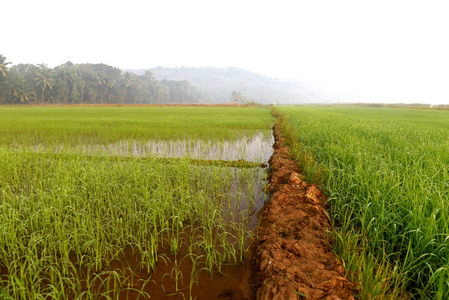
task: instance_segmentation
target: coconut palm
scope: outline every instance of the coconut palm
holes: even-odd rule
[[[136,92],[137,91],[141,89],[142,87],[139,77],[137,75],[127,72],[126,72],[122,81],[122,84],[124,88],[124,98],[125,103],[129,103]]]
[[[45,91],[47,88],[51,90],[53,88],[54,80],[52,77],[51,73],[48,68],[45,64],[40,64],[40,69],[34,80],[35,81],[37,86],[41,88],[42,92],[41,97],[41,102],[44,103],[45,101]]]
[[[8,70],[7,65],[11,63],[10,62],[6,62],[6,57],[0,54],[0,77],[2,77],[6,78]]]
[[[12,88],[13,98],[11,105],[12,104],[16,102],[16,101],[20,103],[25,103],[32,100],[36,100],[36,94],[32,91],[26,91],[23,86],[15,86]]]

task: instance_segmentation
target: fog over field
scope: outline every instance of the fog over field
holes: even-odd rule
[[[240,1],[232,0],[223,2],[199,0],[187,1],[151,1],[131,0],[124,3],[101,0],[95,1],[82,0],[74,2],[17,0],[5,2],[2,6],[2,22],[5,26],[0,52],[12,66],[16,64],[46,64],[52,68],[70,61],[75,64],[100,63],[126,70],[154,69],[160,66],[166,68],[237,68],[270,78],[277,78],[277,83],[263,88],[276,90],[283,85],[291,85],[283,94],[291,94],[291,88],[299,90],[299,94],[290,97],[290,102],[300,103],[319,102],[371,102],[449,104],[449,62],[447,37],[449,25],[444,1],[377,1],[373,2],[320,0],[316,1]],[[262,97],[249,92],[256,99]],[[236,91],[245,94],[248,90]]]

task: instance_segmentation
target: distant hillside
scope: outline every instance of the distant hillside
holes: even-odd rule
[[[310,83],[301,82],[290,80],[284,80],[267,77],[262,75],[237,68],[215,68],[211,67],[193,68],[186,67],[172,68],[157,67],[150,70],[158,80],[188,80],[191,85],[198,87],[203,97],[211,102],[229,102],[233,91],[239,92],[249,99],[261,103],[307,103],[326,102],[330,101],[329,97],[318,88]],[[143,74],[146,70],[126,70],[139,75]]]

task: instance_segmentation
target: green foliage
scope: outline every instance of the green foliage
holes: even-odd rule
[[[329,198],[335,223],[343,239],[340,244],[344,245],[346,236],[355,240],[350,246],[359,249],[364,260],[370,260],[380,267],[372,267],[372,272],[377,272],[380,268],[392,270],[392,280],[396,282],[396,289],[405,284],[411,294],[425,298],[444,299],[449,298],[449,225],[447,213],[449,209],[449,112],[443,111],[376,108],[332,107],[300,107],[278,109],[286,117],[291,130],[290,135],[295,148],[295,155],[311,162],[308,167],[309,178],[318,178]],[[367,286],[364,290],[385,290],[385,283],[380,282],[377,288]],[[349,250],[345,247],[341,253]]]
[[[7,65],[11,63],[7,62],[6,61],[6,57],[5,57],[2,55],[0,55],[0,78],[6,78],[7,76],[8,70]]]
[[[5,56],[0,56],[0,104],[8,104],[19,103],[24,104],[35,103],[37,94],[41,103],[62,103],[66,104],[91,103],[109,104],[114,103],[191,103],[204,102],[204,98],[197,88],[190,85],[188,81],[157,81],[150,71],[140,76],[129,73],[123,73],[120,69],[103,64],[75,64],[67,62],[52,69],[43,64],[36,66],[28,64],[19,64],[8,70]]]
[[[160,83],[168,88],[169,101],[167,102],[172,103],[193,103],[198,102],[198,100],[202,98],[201,93],[196,87],[191,86],[187,80],[178,81],[168,80],[162,80]]]
[[[7,62],[6,61],[6,57],[0,54],[0,103],[4,102],[5,100],[5,95],[8,88],[7,79],[9,71],[7,65],[11,63]]]
[[[41,89],[42,93],[41,99],[41,103],[45,103],[45,92],[48,88],[50,90],[53,88],[54,82],[52,71],[48,69],[48,68],[45,64],[41,64],[38,72],[34,80],[35,81],[37,86]]]

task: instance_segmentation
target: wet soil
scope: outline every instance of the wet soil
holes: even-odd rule
[[[326,209],[326,197],[316,185],[304,182],[297,165],[289,156],[289,147],[283,144],[284,140],[280,135],[279,126],[275,125],[274,130],[275,141],[274,148],[274,153],[270,160],[269,183],[267,190],[272,196],[258,214],[260,225],[258,229],[259,241],[254,259],[256,266],[259,285],[255,299],[354,299],[351,288],[351,284],[345,277],[345,273],[336,255],[332,252],[326,232],[330,230],[330,222]]]
[[[255,290],[250,286],[252,273],[249,266],[250,260],[245,259],[241,264],[226,264],[222,266],[221,273],[215,272],[211,275],[209,272],[198,270],[192,273],[193,262],[187,257],[187,250],[185,246],[176,256],[171,254],[167,248],[160,251],[164,258],[160,258],[155,270],[149,271],[141,266],[141,258],[130,249],[126,249],[119,257],[119,258],[110,264],[106,271],[115,271],[126,276],[133,279],[126,283],[126,287],[122,287],[118,290],[112,284],[106,285],[99,280],[94,283],[92,289],[100,293],[107,291],[115,290],[115,293],[109,293],[118,299],[168,299],[172,300],[199,299],[226,299],[231,300],[254,299]],[[88,275],[89,271],[80,271],[84,278]],[[139,290],[145,292],[149,297],[140,294]],[[100,297],[100,299],[106,299],[106,297]],[[174,278],[178,274],[177,280]],[[82,290],[86,290],[85,285]]]

